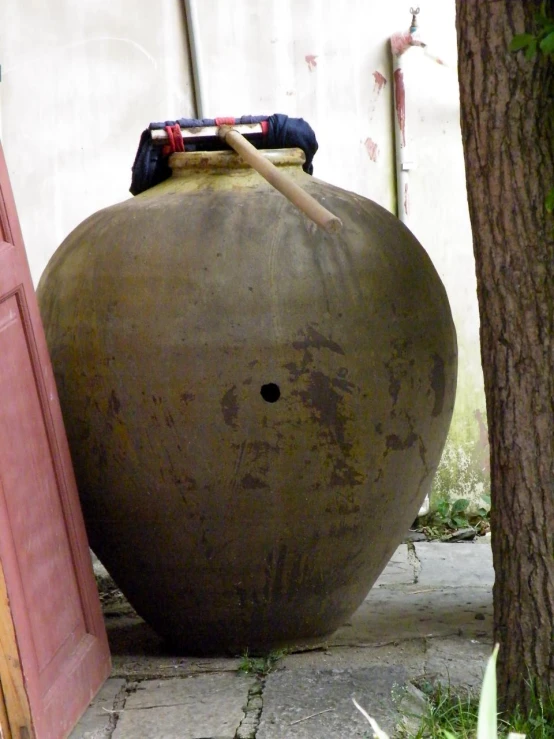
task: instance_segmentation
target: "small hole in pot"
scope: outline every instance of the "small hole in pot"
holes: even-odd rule
[[[274,383],[268,383],[261,386],[260,394],[265,401],[270,403],[274,403],[279,400],[280,396],[280,389],[278,385]]]

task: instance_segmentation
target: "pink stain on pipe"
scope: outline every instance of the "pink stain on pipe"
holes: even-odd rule
[[[305,55],[305,60],[308,65],[310,72],[317,67],[317,55]]]
[[[409,31],[404,33],[396,33],[391,38],[391,45],[392,51],[395,56],[400,56],[409,48],[413,46],[425,47],[426,44],[414,38]]]
[[[373,76],[375,81],[374,90],[379,94],[383,88],[387,83],[386,78],[378,71],[374,71]]]
[[[404,192],[404,211],[407,216],[409,211],[408,188],[408,183],[405,183]]]
[[[402,136],[402,146],[406,146],[405,129],[405,90],[402,69],[398,69],[394,71],[395,93],[395,107],[399,126]]]
[[[376,162],[378,157],[379,151],[378,146],[371,138],[367,138],[364,143],[364,145],[368,153],[369,157],[371,161]]]

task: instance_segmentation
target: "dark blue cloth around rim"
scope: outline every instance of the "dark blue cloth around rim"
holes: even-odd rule
[[[259,149],[299,148],[304,151],[306,159],[303,169],[309,174],[313,173],[312,161],[318,147],[314,131],[308,123],[300,118],[290,118],[282,113],[269,116],[244,116],[235,119],[235,124],[249,124],[268,121],[268,133],[261,138],[252,139],[251,143]],[[162,147],[153,143],[149,132],[154,129],[162,129],[177,123],[183,128],[187,128],[217,125],[215,119],[180,119],[176,121],[154,122],[142,133],[132,170],[131,193],[137,195],[169,178],[171,171]],[[204,142],[200,145],[186,143],[186,151],[202,150],[207,151],[223,150],[230,148],[216,135],[212,140]]]

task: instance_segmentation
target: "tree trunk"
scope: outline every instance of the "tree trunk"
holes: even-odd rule
[[[545,211],[545,196],[554,183],[554,73],[552,63],[541,55],[532,61],[525,60],[524,53],[507,51],[513,35],[534,30],[534,15],[540,10],[541,0],[456,0],[462,128],[481,321],[481,342],[491,454],[492,519],[492,543],[495,574],[494,597],[494,639],[500,643],[498,681],[501,706],[508,710],[529,704],[528,677],[534,678],[540,695],[554,688],[554,218]]]

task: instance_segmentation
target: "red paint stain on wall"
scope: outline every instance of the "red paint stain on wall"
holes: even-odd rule
[[[374,162],[376,162],[378,157],[379,151],[378,146],[371,138],[367,138],[364,143],[366,149],[370,158]]]
[[[316,63],[317,55],[305,55],[305,60],[308,65],[310,72],[317,67],[317,61]]]
[[[408,183],[405,183],[404,192],[404,211],[407,216],[409,211],[408,188]]]
[[[373,75],[375,82],[374,89],[379,94],[383,88],[387,83],[386,78],[378,71],[374,71]]]
[[[398,69],[394,71],[395,94],[395,106],[398,122],[402,137],[402,146],[406,146],[405,129],[405,90],[402,69]]]

